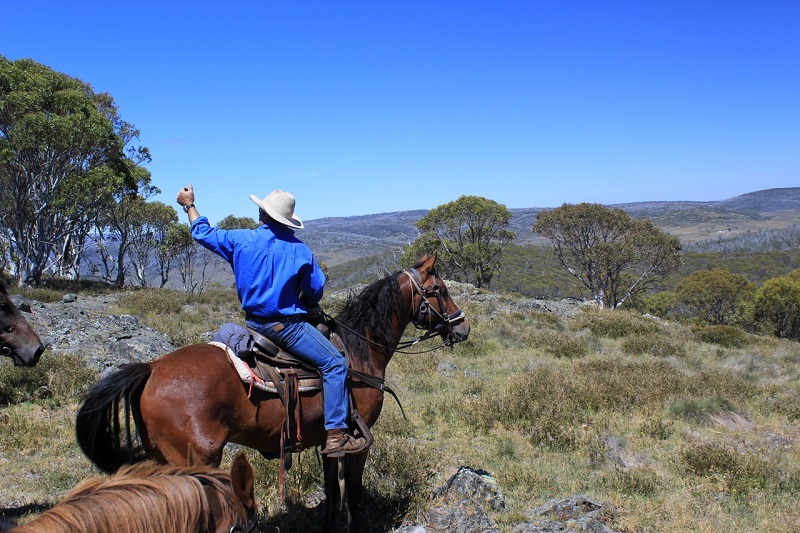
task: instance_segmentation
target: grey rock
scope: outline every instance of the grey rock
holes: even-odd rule
[[[437,371],[443,376],[448,378],[452,378],[457,368],[455,363],[451,360],[446,360],[441,362],[437,366]]]
[[[103,375],[129,363],[138,362],[148,362],[176,349],[169,336],[164,333],[141,324],[135,316],[108,314],[108,310],[119,295],[101,295],[53,303],[30,302],[30,313],[24,317],[37,332],[47,349],[43,357],[55,356],[59,353],[72,353],[85,356],[89,367],[97,369]]]

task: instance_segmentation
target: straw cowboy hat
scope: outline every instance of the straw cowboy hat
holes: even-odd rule
[[[295,204],[295,198],[291,193],[280,190],[275,190],[262,200],[250,193],[249,198],[273,219],[289,227],[300,229],[304,228],[303,222],[294,214]]]

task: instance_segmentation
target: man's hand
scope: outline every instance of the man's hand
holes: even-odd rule
[[[178,192],[176,200],[181,206],[185,206],[194,203],[195,197],[193,189],[193,185],[190,183],[188,187],[184,187]]]

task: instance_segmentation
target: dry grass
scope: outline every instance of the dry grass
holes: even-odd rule
[[[722,331],[697,332],[677,324],[649,320],[628,312],[592,312],[568,321],[537,312],[508,312],[468,303],[473,335],[463,345],[422,355],[396,354],[388,369],[388,380],[399,394],[410,421],[404,421],[397,406],[388,399],[375,431],[377,441],[365,474],[367,515],[376,518],[375,532],[414,522],[425,513],[435,491],[462,466],[484,469],[496,477],[506,497],[506,508],[491,514],[502,531],[510,531],[532,509],[550,499],[582,494],[610,504],[604,519],[609,527],[621,531],[800,531],[800,352],[799,343]],[[51,502],[91,470],[73,442],[74,403],[63,406],[34,398],[0,408],[0,454],[5,480],[0,488],[0,508]],[[317,456],[311,451],[299,455],[286,483],[290,499],[283,505],[277,494],[278,465],[247,452],[256,468],[263,530],[315,530],[320,520],[321,481]],[[122,302],[135,313],[137,304],[152,310],[164,305],[168,312],[152,314],[149,319],[157,328],[191,317],[195,335],[212,329],[221,316],[235,316],[224,299],[206,301],[197,307],[181,301],[179,312],[147,295],[138,303]]]

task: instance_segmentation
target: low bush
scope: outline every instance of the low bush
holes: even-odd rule
[[[364,475],[364,482],[367,495],[364,504],[364,511],[366,516],[380,517],[381,531],[387,531],[400,525],[404,517],[415,515],[429,499],[433,491],[431,483],[434,478],[438,459],[433,447],[415,440],[386,435],[382,435],[371,447]]]
[[[670,291],[661,291],[648,296],[636,299],[631,305],[635,310],[644,314],[648,314],[667,319],[675,316],[678,303],[676,292]]]
[[[636,335],[652,335],[660,332],[661,328],[658,323],[637,313],[620,309],[612,310],[596,310],[586,309],[575,322],[574,327],[579,329],[588,328],[594,335],[616,339]]]
[[[757,456],[739,453],[728,445],[716,443],[700,443],[685,447],[680,453],[680,460],[686,472],[696,476],[716,478],[722,480],[730,493],[746,496],[754,490],[779,494],[790,494],[795,495],[800,492],[800,472],[794,467],[782,464],[779,458],[767,456]]]
[[[700,328],[694,332],[695,339],[700,342],[704,342],[721,346],[728,348],[741,348],[750,345],[750,338],[747,333],[736,327],[727,325],[716,325]]]
[[[10,364],[0,364],[0,405],[5,405],[36,401],[52,405],[61,405],[78,400],[97,380],[97,372],[87,367],[84,357],[72,354],[47,351],[36,367],[17,367]]]
[[[738,463],[738,456],[736,452],[729,447],[718,443],[697,443],[699,444],[689,445],[680,451],[680,460],[685,472],[697,476],[709,476],[728,473],[736,470]]]

